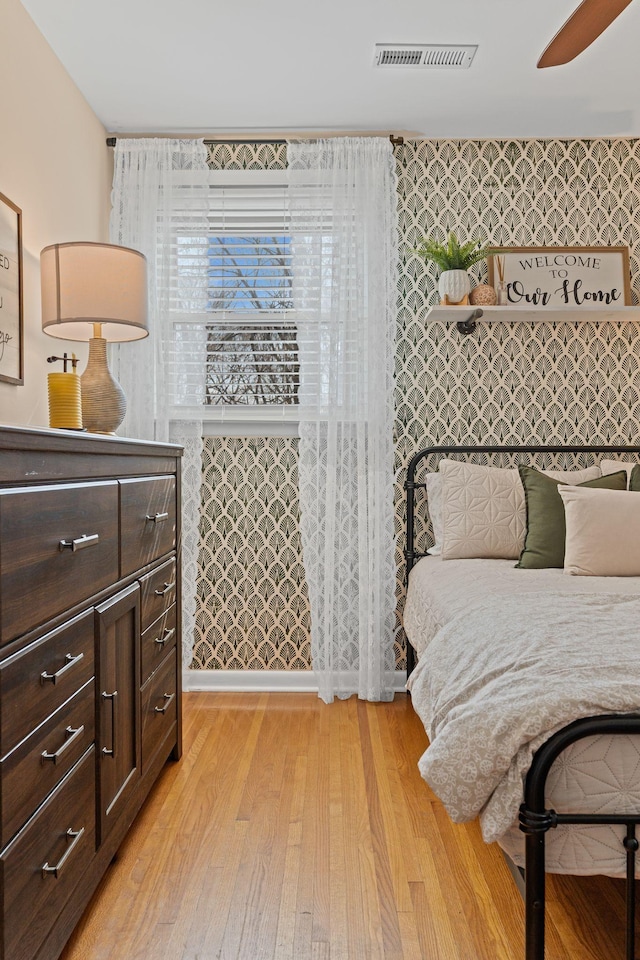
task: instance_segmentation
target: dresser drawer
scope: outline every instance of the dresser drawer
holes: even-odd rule
[[[153,624],[141,636],[141,677],[143,684],[162,662],[167,653],[176,646],[176,608],[175,603]]]
[[[176,559],[172,559],[152,572],[140,578],[141,590],[141,627],[143,631],[154,622],[176,601]]]
[[[32,734],[0,762],[0,807],[2,814],[0,828],[0,848],[4,846],[80,758],[95,739],[95,697],[93,678],[76,694]]]
[[[0,642],[5,643],[34,628],[118,580],[118,484],[111,482],[46,486],[0,491]]]
[[[176,548],[176,477],[162,477],[120,481],[121,562],[121,577],[126,576]]]
[[[174,649],[168,656],[164,662],[143,687],[141,692],[142,704],[142,774],[144,774],[157,749],[168,735],[177,718],[176,689],[176,652]]]
[[[95,643],[94,638],[94,610],[90,609],[22,650],[0,664],[0,756],[4,756],[26,737],[94,676]]]
[[[27,960],[34,956],[94,856],[95,848],[95,760],[93,746],[0,856],[4,921],[2,931],[3,955],[6,960]]]

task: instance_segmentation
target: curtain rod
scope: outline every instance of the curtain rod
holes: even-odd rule
[[[287,143],[287,140],[281,139],[261,139],[257,138],[243,139],[231,139],[209,140],[204,138],[203,143],[208,146],[227,144],[234,145],[252,144],[261,145],[282,145]],[[404,145],[404,140],[402,136],[397,137],[391,133],[389,139],[393,147]],[[117,137],[108,137],[105,144],[109,147],[115,147],[117,141]]]

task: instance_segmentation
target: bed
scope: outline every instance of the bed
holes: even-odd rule
[[[614,519],[599,537],[626,538],[626,528],[615,534],[615,510],[635,508],[627,490],[633,462],[640,461],[640,447],[434,447],[416,453],[407,471],[407,594],[403,622],[408,639],[408,684],[414,706],[425,726],[431,744],[419,763],[421,772],[456,822],[479,817],[485,841],[498,843],[525,875],[526,960],[544,960],[545,871],[575,874],[602,874],[627,877],[627,960],[634,960],[636,823],[640,822],[640,576],[567,576],[562,566],[544,566],[549,530],[536,526],[542,508],[561,491],[566,515],[561,561],[580,574],[582,565],[610,562],[583,551],[594,505],[614,503]],[[625,565],[633,548],[611,562]],[[434,516],[429,517],[427,486]],[[445,524],[443,553],[443,488]]]

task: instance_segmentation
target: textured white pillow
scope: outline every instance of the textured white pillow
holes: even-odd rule
[[[442,478],[442,518],[443,522],[442,559],[485,558],[517,559],[523,547],[525,531],[525,504],[523,487],[517,470],[491,467],[451,460],[441,460],[439,467]]]
[[[564,572],[573,575],[598,576],[640,576],[640,495],[634,492],[567,486],[557,488],[565,507],[566,535]]]
[[[616,460],[611,460],[603,459],[600,463],[600,467],[603,475],[609,475],[624,469],[627,473],[627,488],[629,485],[631,472],[636,464],[635,462],[631,462]]]

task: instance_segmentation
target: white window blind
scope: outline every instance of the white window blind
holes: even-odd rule
[[[171,200],[172,238],[171,250],[158,253],[171,259],[167,271],[171,279],[168,307],[171,319],[172,341],[167,345],[173,407],[178,418],[191,409],[204,419],[268,419],[297,418],[299,375],[296,317],[291,296],[291,260],[287,185],[284,171],[212,171],[208,211],[193,209],[187,180]]]

